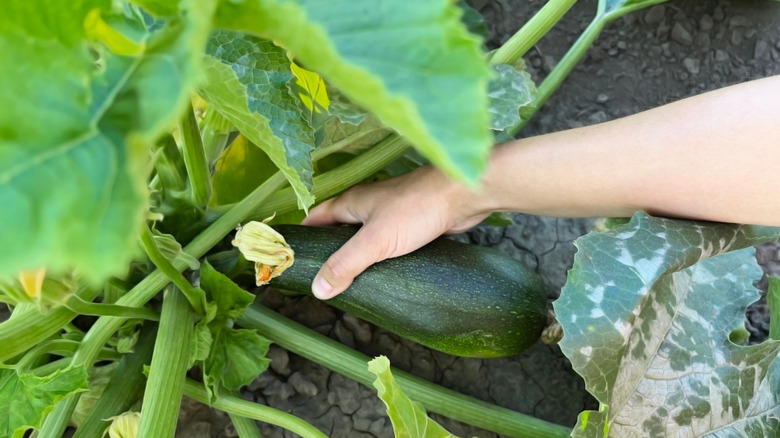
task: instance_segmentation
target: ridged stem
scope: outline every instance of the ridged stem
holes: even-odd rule
[[[168,287],[164,294],[161,317],[142,405],[142,413],[138,433],[138,437],[174,438],[190,356],[191,338],[193,331],[194,315],[185,296],[176,287]]]
[[[156,325],[146,325],[142,330],[133,352],[124,356],[119,363],[103,393],[86,418],[76,431],[72,438],[102,438],[105,430],[110,424],[109,418],[125,412],[129,409],[141,398],[146,378],[143,373],[143,367],[148,364],[152,356],[156,331]]]
[[[29,306],[17,306],[9,320],[0,323],[0,362],[5,362],[21,354],[55,334],[78,315],[68,308],[62,307],[50,310],[47,314],[42,314],[34,304]],[[92,300],[98,295],[98,291],[92,288],[86,288],[77,292],[78,296],[85,300]]]
[[[302,419],[285,412],[263,405],[246,401],[233,396],[221,396],[210,403],[211,407],[236,415],[261,421],[288,429],[304,438],[327,438],[327,436],[316,428]],[[185,385],[184,394],[202,403],[207,404],[209,399],[203,384],[187,379]]]
[[[469,397],[434,384],[400,370],[393,369],[393,374],[400,385],[411,399],[421,402],[427,410],[498,433],[519,438],[540,438],[569,437],[570,429]],[[326,367],[370,387],[377,376],[368,371],[367,364],[370,358],[339,343],[294,322],[255,302],[237,322],[244,327],[255,329],[262,335],[285,349]]]
[[[490,60],[492,64],[512,64],[529,50],[558,22],[573,5],[578,0],[550,0],[506,42],[491,55]]]
[[[210,200],[212,193],[211,180],[211,176],[198,126],[191,103],[187,107],[184,115],[181,119],[179,125],[182,141],[182,150],[191,190],[194,205],[201,208],[206,206]]]

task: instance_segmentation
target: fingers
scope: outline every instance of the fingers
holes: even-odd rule
[[[312,284],[312,293],[319,299],[329,299],[339,294],[349,287],[356,276],[373,264],[388,257],[393,251],[392,244],[383,242],[374,237],[380,235],[372,231],[370,226],[366,225],[362,228],[348,241],[327,260],[318,273]]]
[[[318,226],[339,224],[341,223],[352,224],[363,223],[362,219],[352,212],[349,206],[350,204],[343,199],[346,194],[338,198],[333,198],[323,202],[311,210],[306,218],[302,222],[303,225]]]

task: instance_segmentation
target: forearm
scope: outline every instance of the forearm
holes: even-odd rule
[[[533,214],[560,216],[628,216],[638,209],[661,215],[731,222],[780,225],[780,204],[770,188],[774,179],[775,163],[780,156],[780,132],[776,125],[780,117],[780,77],[773,77],[711,92],[611,122],[512,142],[501,146],[495,150],[478,195],[485,210],[520,211]]]

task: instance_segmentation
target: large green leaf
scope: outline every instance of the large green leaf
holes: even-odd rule
[[[48,376],[40,377],[30,374],[18,374],[16,370],[0,365],[0,404],[4,411],[0,416],[0,436],[7,437],[22,438],[28,428],[39,428],[43,421],[45,414],[50,411],[59,400],[77,392],[88,390],[87,374],[83,367],[71,368],[60,370]]]
[[[233,328],[233,323],[253,301],[254,295],[242,289],[227,277],[214,269],[207,261],[201,265],[201,286],[206,292],[208,300],[217,308],[211,319],[202,320],[196,327],[199,339],[195,342],[207,343],[197,348],[209,350],[203,364],[203,378],[209,397],[213,398],[222,389],[233,391],[249,383],[267,368],[270,361],[266,356],[270,342],[254,330],[238,329]]]
[[[289,85],[293,80],[290,63],[284,50],[270,42],[252,36],[230,31],[216,31],[209,40],[207,48],[206,67],[207,80],[200,89],[200,94],[226,118],[232,122],[251,142],[260,147],[285,175],[297,195],[299,207],[305,209],[313,203],[314,199],[310,192],[312,184],[312,166],[310,154],[314,141],[312,130],[302,115],[295,98],[290,91]]]
[[[134,240],[142,220],[146,201],[145,179],[149,145],[174,122],[198,76],[200,57],[195,55],[204,48],[213,8],[211,2],[189,1],[182,5],[183,17],[158,25],[159,29],[138,44],[136,54],[118,54],[111,52],[134,45],[102,27],[102,32],[91,30],[87,39],[85,17],[105,16],[110,23],[122,23],[124,28],[142,32],[144,25],[137,16],[110,12],[110,1],[88,0],[69,2],[38,0],[7,0],[0,15],[0,52],[8,62],[0,62],[0,76],[8,86],[0,87],[0,219],[3,228],[0,234],[0,278],[14,275],[20,270],[45,266],[51,271],[77,270],[82,277],[97,282],[126,267],[136,247]]]
[[[391,373],[389,360],[384,356],[378,356],[368,363],[368,370],[377,376],[373,384],[379,397],[385,404],[387,408],[387,413],[392,423],[396,438],[457,438],[429,417],[421,403],[409,399],[396,382]]]
[[[780,370],[775,360],[780,349],[780,343],[772,342],[750,347],[737,346],[729,341],[729,332],[742,324],[746,307],[760,296],[752,285],[762,275],[748,246],[777,238],[777,229],[652,218],[639,212],[628,224],[617,226],[603,233],[593,233],[576,241],[578,252],[567,282],[554,306],[564,332],[561,348],[577,372],[584,377],[587,388],[604,407],[598,412],[582,412],[574,436],[612,436],[621,437],[666,436],[762,436],[780,427],[777,390],[780,385]]]
[[[459,20],[461,12],[450,0],[378,0],[369,3],[361,0],[247,0],[239,2],[223,0],[216,14],[216,26],[247,31],[278,43],[290,51],[305,67],[318,73],[353,101],[376,114],[388,125],[412,142],[425,156],[452,176],[475,182],[484,166],[492,142],[487,127],[488,123],[486,87],[490,74],[480,48],[480,40],[469,33]]]

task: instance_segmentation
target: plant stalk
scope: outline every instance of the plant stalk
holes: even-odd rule
[[[212,169],[227,146],[227,142],[233,125],[210,105],[206,110],[201,131],[201,136],[206,159],[209,169]]]
[[[76,296],[72,296],[68,300],[65,305],[77,314],[97,316],[113,316],[125,318],[135,318],[155,321],[159,321],[159,314],[153,310],[142,306],[136,307],[123,306],[119,305],[88,302]]]
[[[110,424],[108,418],[118,415],[127,411],[142,397],[144,385],[146,378],[143,373],[143,368],[151,359],[154,346],[154,341],[157,331],[155,325],[147,325],[142,330],[134,352],[125,355],[118,365],[112,377],[103,393],[84,421],[78,428],[72,438],[99,438],[103,436],[105,430]]]
[[[17,306],[10,319],[0,324],[0,362],[5,362],[19,355],[52,336],[60,330],[76,317],[76,313],[65,307],[58,307],[43,315],[35,305],[29,306]],[[98,291],[93,288],[83,288],[76,293],[80,298],[91,301],[98,295]]]
[[[168,134],[158,142],[159,154],[155,163],[155,168],[159,183],[165,190],[175,193],[184,193],[187,187],[186,180],[186,167],[183,162],[182,157],[175,140],[172,135]]]
[[[239,438],[262,438],[260,431],[254,419],[249,418],[231,413],[228,414]]]
[[[595,18],[546,78],[542,82],[538,87],[531,113],[525,118],[523,118],[519,124],[506,130],[513,137],[526,125],[560,86],[564,80],[572,71],[604,28],[605,23],[604,16],[602,15]]]
[[[197,122],[191,102],[190,102],[184,115],[180,121],[179,127],[183,143],[182,148],[184,160],[190,183],[194,205],[201,208],[207,205],[212,195],[211,176]]]
[[[554,424],[469,397],[426,381],[402,370],[392,369],[393,374],[400,385],[411,399],[421,402],[427,410],[498,433],[518,438],[538,438],[569,437],[570,428]],[[343,345],[290,320],[255,302],[237,322],[244,327],[255,329],[262,335],[287,350],[320,364],[361,383],[371,388],[376,377],[368,371],[367,364],[370,358]]]
[[[168,287],[164,294],[161,317],[142,405],[142,413],[138,433],[139,437],[174,438],[189,361],[194,320],[190,306],[185,296],[176,287]]]
[[[73,340],[61,339],[54,339],[42,342],[31,349],[13,366],[21,372],[29,371],[40,357],[45,355],[52,354],[59,356],[72,356],[77,349],[79,342]],[[102,351],[104,357],[109,357],[115,360],[119,360],[122,356],[114,350],[104,349]]]
[[[288,413],[266,406],[250,402],[231,396],[220,396],[210,403],[210,406],[232,414],[265,422],[285,428],[305,438],[326,438],[328,437],[312,425],[303,420]],[[204,404],[209,404],[209,398],[203,384],[187,379],[185,383],[184,394]]]
[[[505,43],[490,56],[490,62],[493,64],[513,64],[537,43],[565,14],[573,5],[578,0],[550,0]]]
[[[153,264],[161,271],[179,288],[188,300],[193,309],[200,315],[205,314],[203,303],[204,293],[200,292],[181,274],[181,270],[177,269],[161,252],[154,241],[153,236],[148,226],[144,226],[141,231],[140,238],[142,245]]]
[[[396,134],[391,134],[372,148],[337,168],[317,176],[314,179],[312,192],[317,199],[325,200],[364,180],[401,156],[410,146],[408,142]],[[251,213],[248,219],[257,220],[262,220],[275,213],[280,215],[297,210],[296,196],[291,188],[286,188],[276,193]],[[231,206],[221,206],[213,209],[208,213],[217,215]]]

